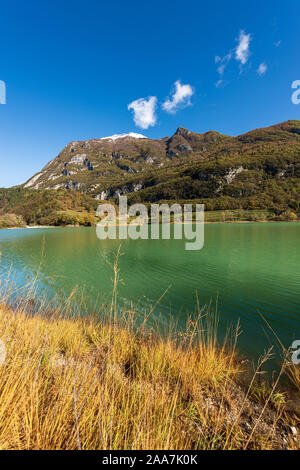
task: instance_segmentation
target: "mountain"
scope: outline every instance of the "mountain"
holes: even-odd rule
[[[251,208],[258,209],[284,207],[299,211],[300,141],[300,122],[291,120],[265,128],[256,129],[236,137],[224,135],[214,131],[203,133],[194,133],[180,126],[173,136],[159,139],[151,139],[139,134],[130,133],[83,141],[74,141],[69,144],[38,173],[31,178],[22,186],[26,189],[41,190],[59,189],[74,190],[88,195],[98,200],[117,199],[119,195],[126,194],[131,202],[151,202],[163,200],[195,200],[205,202],[207,210]]]
[[[194,162],[208,158],[211,152],[221,151],[223,146],[232,141],[232,137],[222,135],[212,131],[202,134],[198,134],[180,127],[171,138],[167,137],[160,139],[150,139],[140,134],[133,133],[116,135],[85,141],[74,141],[67,145],[58,156],[49,162],[42,170],[27,181],[23,187],[33,189],[72,189],[89,194],[98,199],[105,199],[116,196],[120,193],[140,191],[147,184],[146,179],[158,170],[172,168],[182,164]],[[116,187],[122,185],[124,189]]]
[[[147,186],[149,177],[158,170],[176,167],[181,164],[209,157],[209,152],[217,151],[221,144],[231,141],[231,137],[225,136],[213,131],[202,134],[193,133],[183,128],[178,128],[176,132],[171,138],[167,137],[160,139],[150,139],[140,134],[131,133],[118,135],[85,141],[74,141],[67,145],[58,156],[49,162],[43,169],[24,184],[24,188],[37,189],[71,189],[90,194],[94,198],[102,200],[114,197],[120,194],[138,191]]]
[[[93,225],[97,222],[95,212],[100,200],[108,200],[117,203],[119,195],[126,194],[130,203],[141,202],[147,203],[163,201],[205,203],[206,220],[300,220],[300,121],[287,121],[267,128],[257,129],[236,137],[223,135],[217,132],[195,133],[180,126],[173,136],[159,139],[150,139],[143,135],[133,133],[116,135],[85,141],[70,143],[38,173],[31,178],[23,185],[8,189],[0,188],[0,228],[16,225]]]

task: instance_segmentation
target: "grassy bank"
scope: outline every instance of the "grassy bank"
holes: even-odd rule
[[[0,310],[0,336],[6,347],[6,358],[0,369],[0,449],[299,449],[299,414],[289,409],[287,396],[276,388],[276,382],[265,386],[260,380],[265,358],[249,381],[245,366],[234,350],[235,336],[232,343],[218,344],[216,338],[216,322],[201,312],[197,320],[187,322],[187,330],[179,335],[171,334],[164,338],[144,325],[134,329],[135,314],[133,310],[125,311],[119,321],[115,321],[113,311],[110,320],[101,322],[92,318],[67,318],[59,311],[46,316],[39,312],[33,316],[26,312],[31,299],[13,311],[2,303]],[[292,374],[299,394],[299,371],[295,365]]]
[[[239,209],[235,210],[209,211],[205,211],[205,222],[234,222],[243,221],[254,222],[277,221],[295,221],[299,220],[297,214],[291,210],[283,211],[280,213],[276,213],[273,211],[267,209],[265,210],[248,210]]]
[[[0,450],[7,449],[112,449],[116,450],[133,449],[182,449],[300,449],[300,368],[290,363],[290,354],[283,349],[283,360],[280,372],[264,381],[264,371],[272,350],[261,357],[255,367],[250,366],[250,361],[237,353],[239,328],[230,331],[222,343],[218,338],[218,319],[208,308],[197,308],[197,314],[187,319],[186,330],[178,330],[168,321],[168,330],[162,334],[159,328],[149,324],[149,317],[156,306],[143,316],[131,307],[121,311],[117,308],[117,288],[120,281],[118,263],[121,254],[119,247],[110,263],[113,271],[112,302],[102,306],[96,315],[87,315],[84,300],[72,303],[77,294],[76,288],[63,303],[52,296],[51,301],[36,294],[38,277],[28,279],[28,284],[18,291],[18,300],[14,298],[16,290],[9,278],[1,280],[0,322]]]

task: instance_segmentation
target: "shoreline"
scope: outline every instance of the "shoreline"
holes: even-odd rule
[[[250,223],[248,224],[255,223],[295,223],[300,222],[300,219],[296,220],[236,220],[214,221],[204,221],[204,224],[227,224]],[[97,226],[71,225],[33,225],[35,226],[13,227],[0,227],[0,230],[5,230],[28,229],[45,229],[58,228],[56,229],[63,228],[80,228],[84,227],[89,228]],[[110,226],[127,226],[131,225],[138,226],[142,224],[133,224],[127,223],[129,224],[107,224]],[[193,221],[191,222],[184,222],[181,224],[199,224],[203,222],[197,222]],[[168,224],[173,225],[178,224],[173,221]],[[161,221],[158,225],[162,225]]]

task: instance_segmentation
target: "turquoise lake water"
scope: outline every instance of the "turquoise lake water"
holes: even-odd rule
[[[234,325],[240,320],[242,333],[239,339],[239,349],[255,358],[274,343],[275,339],[260,315],[266,319],[284,344],[289,347],[294,339],[300,339],[300,223],[243,223],[231,224],[205,224],[205,244],[201,251],[185,251],[185,240],[122,240],[122,255],[119,265],[124,285],[120,285],[118,300],[120,306],[133,304],[140,312],[147,312],[168,288],[168,290],[148,320],[154,324],[159,318],[159,323],[166,327],[171,317],[177,322],[179,328],[183,327],[189,314],[195,311],[197,293],[200,305],[211,304],[211,309],[218,309],[220,320],[220,329],[223,333],[229,325]],[[20,287],[26,282],[27,276],[39,271],[39,290],[51,289],[50,293],[60,292],[61,298],[71,292],[76,284],[86,294],[88,309],[95,311],[100,303],[110,298],[112,272],[108,262],[119,245],[119,241],[97,239],[95,228],[52,228],[40,229],[0,230],[0,248],[1,252],[0,273],[4,280],[10,267],[15,284]],[[41,265],[41,254],[43,243],[45,247],[43,261]]]

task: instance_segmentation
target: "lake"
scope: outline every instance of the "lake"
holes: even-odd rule
[[[171,317],[175,319],[179,327],[183,327],[189,314],[195,311],[197,293],[200,305],[211,304],[211,309],[217,308],[220,318],[220,328],[223,333],[229,325],[234,325],[240,320],[242,332],[239,341],[239,350],[255,358],[275,342],[274,336],[263,321],[261,315],[266,319],[284,344],[289,347],[294,339],[300,339],[300,252],[299,247],[300,223],[218,223],[205,225],[205,244],[201,251],[185,251],[185,240],[122,240],[122,255],[119,266],[124,285],[119,286],[118,299],[120,306],[133,304],[140,312],[148,311],[165,292],[165,294],[150,317],[150,323],[155,323],[160,312],[160,324],[166,327]],[[0,267],[1,279],[5,278],[11,265],[14,281],[19,288],[27,281],[27,277],[39,270],[39,290],[50,289],[51,295],[58,291],[61,296],[68,295],[77,284],[85,293],[88,309],[92,311],[103,301],[108,301],[112,288],[112,270],[108,262],[119,245],[118,241],[109,240],[101,241],[97,238],[95,228],[50,228],[44,229],[0,230],[0,242],[1,260]],[[42,264],[41,255],[43,244],[45,248]]]

